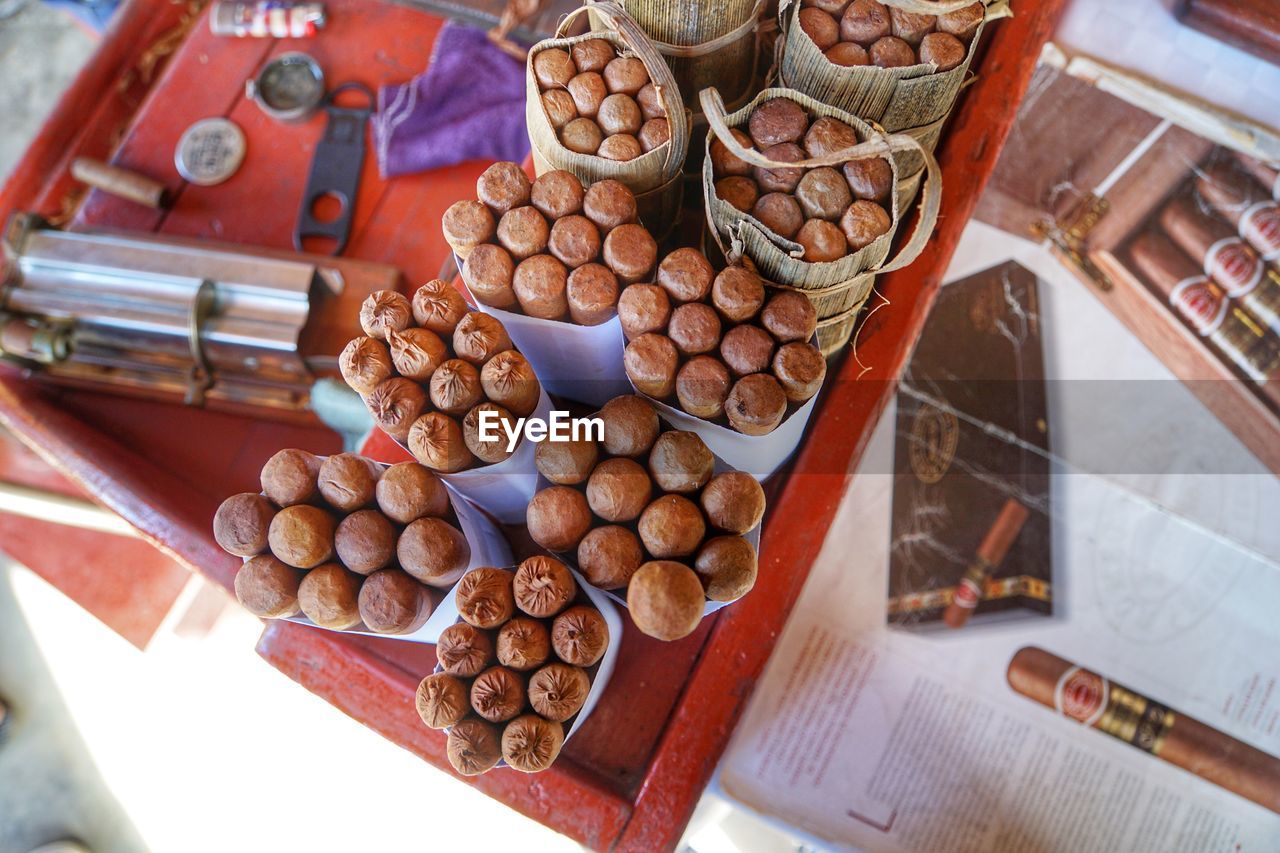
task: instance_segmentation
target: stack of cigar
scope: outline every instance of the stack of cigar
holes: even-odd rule
[[[980,1],[957,11],[937,15],[908,12],[871,0],[803,0],[798,19],[800,27],[833,64],[844,66],[872,65],[889,68],[928,64],[935,66],[937,71],[946,71],[961,65],[968,51],[968,46],[985,16],[985,6]]]
[[[604,424],[602,443],[587,439],[538,445],[535,459],[539,473],[551,484],[537,493],[526,511],[528,530],[534,541],[550,551],[576,555],[577,567],[590,584],[601,589],[625,591],[631,618],[643,633],[662,640],[675,640],[691,634],[701,620],[707,600],[731,602],[752,589],[757,575],[757,554],[744,535],[758,525],[766,508],[764,490],[751,475],[741,472],[714,473],[715,457],[695,432],[664,430],[652,405],[640,396],[622,396],[609,401],[598,414]]]
[[[1170,302],[1186,322],[1242,374],[1260,387],[1261,394],[1280,408],[1280,390],[1272,380],[1280,377],[1280,222],[1280,207],[1254,176],[1266,177],[1266,165],[1239,159],[1211,163],[1199,173],[1192,192],[1175,195],[1159,211],[1154,228],[1136,238],[1129,251],[1136,268],[1158,292]]]
[[[261,471],[261,493],[234,494],[220,505],[213,522],[215,539],[226,552],[246,559],[233,584],[240,603],[262,618],[285,618],[301,613],[317,625],[334,630],[361,628],[384,634],[408,634],[422,625],[433,610],[430,588],[447,588],[458,581],[472,558],[469,544],[458,526],[445,486],[434,473],[413,461],[386,467],[358,455],[345,453],[322,458],[300,449],[284,449],[271,457]]]
[[[611,640],[604,616],[585,598],[565,564],[548,556],[536,556],[525,560],[515,572],[498,568],[477,568],[464,576],[454,595],[461,620],[441,633],[437,646],[438,670],[421,681],[416,698],[418,714],[428,727],[448,730],[447,756],[457,772],[469,776],[486,772],[502,762],[525,773],[546,770],[558,757],[567,732],[587,701],[598,666]]]
[[[360,322],[365,334],[351,341],[340,355],[339,366],[346,383],[362,397],[376,424],[388,435],[405,445],[418,461],[435,470],[451,474],[475,466],[500,463],[512,455],[505,440],[481,440],[481,416],[488,410],[505,423],[534,413],[542,389],[532,366],[513,344],[503,324],[491,315],[470,311],[459,291],[447,282],[435,280],[421,286],[411,300],[394,290],[375,291],[361,307]]]

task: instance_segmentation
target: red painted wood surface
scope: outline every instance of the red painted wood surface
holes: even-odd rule
[[[811,435],[791,477],[777,484],[764,538],[760,581],[753,593],[677,644],[659,644],[628,630],[611,690],[552,770],[532,778],[504,769],[467,782],[594,848],[669,849],[675,845],[724,746],[821,545],[849,477],[915,339],[957,240],[999,152],[1036,58],[1065,0],[1046,0],[995,26],[986,54],[940,153],[945,177],[943,218],[926,254],[911,270],[885,278],[880,286],[894,305],[871,315],[860,338],[860,360],[873,368],[866,375],[848,358],[815,415]],[[309,152],[322,127],[318,118],[299,128],[282,128],[263,119],[238,96],[244,77],[271,53],[300,46],[318,55],[332,83],[357,78],[370,85],[405,79],[425,66],[439,21],[403,7],[350,0],[330,3],[333,25],[322,39],[303,44],[214,39],[199,20],[123,136],[113,159],[169,182],[179,197],[173,210],[160,216],[108,197],[90,196],[75,224],[125,226],[272,246],[287,246]],[[0,419],[94,498],[121,513],[153,542],[227,586],[237,562],[218,552],[207,530],[219,497],[253,486],[257,465],[282,445],[333,451],[332,434],[81,392],[50,392],[9,377],[0,378]],[[274,623],[263,634],[258,650],[269,662],[365,724],[446,770],[442,738],[417,724],[410,699],[417,679],[432,667],[431,649]],[[349,255],[398,265],[412,284],[435,276],[448,252],[437,225],[445,206],[468,194],[483,163],[383,182],[369,163],[366,168]],[[120,30],[104,45],[103,77],[81,78],[0,198],[0,216],[15,208],[58,209],[69,149],[109,150],[125,120],[96,119],[91,132],[82,128],[90,104],[103,114],[114,73],[136,61],[155,25],[139,10],[168,7],[162,0],[129,0]],[[173,143],[192,119],[211,114],[230,115],[247,130],[250,154],[240,174],[219,188],[183,187],[172,170]]]

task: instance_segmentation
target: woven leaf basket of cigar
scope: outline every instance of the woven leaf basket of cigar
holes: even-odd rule
[[[703,617],[748,593],[756,581],[760,523],[765,509],[765,494],[756,479],[719,461],[697,433],[666,428],[652,404],[641,396],[623,396],[608,402],[598,414],[604,424],[603,439],[539,444],[536,459],[543,486],[527,507],[528,534],[539,545],[573,563],[587,582],[627,607],[633,622],[645,634],[663,640],[676,640],[691,634]]]
[[[637,219],[636,197],[623,183],[609,178],[586,186],[568,170],[548,170],[531,182],[519,165],[503,161],[488,168],[477,180],[477,199],[457,201],[443,214],[442,228],[455,254],[467,290],[481,309],[499,319],[520,351],[536,364],[539,377],[550,393],[597,406],[627,389],[621,362],[622,334],[616,311],[621,289],[631,283],[651,278],[657,258],[657,241]]]
[[[446,281],[434,280],[419,287],[411,298],[391,290],[371,294],[360,309],[360,324],[365,334],[352,340],[343,351],[338,364],[346,384],[361,395],[376,425],[410,452],[417,461],[445,477],[462,494],[478,502],[501,521],[519,520],[522,507],[532,493],[532,447],[522,442],[511,447],[505,438],[482,438],[481,422],[494,416],[504,423],[532,415],[546,419],[551,404],[529,360],[516,348],[501,320],[470,308],[459,291]]]
[[[323,458],[299,449],[285,449],[272,456],[261,469],[261,491],[232,495],[221,504],[212,522],[215,539],[225,551],[245,560],[233,581],[236,597],[245,608],[261,618],[280,619],[336,630],[432,643],[439,630],[431,619],[442,596],[472,566],[510,563],[511,553],[507,541],[488,516],[448,487],[436,473],[414,461],[389,466],[348,452]]]
[[[458,773],[472,777],[502,765],[528,773],[544,771],[555,762],[563,747],[589,715],[611,676],[623,627],[615,609],[603,594],[583,583],[563,562],[547,556],[532,556],[515,568],[477,567],[465,574],[440,608],[449,623],[438,635],[436,670],[421,681],[416,694],[416,708],[424,725],[447,732],[447,758]]]

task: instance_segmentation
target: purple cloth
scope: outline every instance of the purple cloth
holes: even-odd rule
[[[484,31],[448,21],[439,33],[427,71],[406,83],[381,87],[378,96],[378,108],[371,121],[380,171],[384,178],[424,171],[474,159],[522,161],[530,150],[525,121],[525,66],[491,44]]]

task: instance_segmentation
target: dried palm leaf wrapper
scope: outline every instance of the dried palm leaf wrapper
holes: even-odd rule
[[[797,290],[813,300],[818,317],[817,332],[819,349],[828,354],[848,342],[857,313],[870,295],[876,273],[900,269],[912,263],[924,249],[936,223],[941,200],[941,184],[936,160],[916,139],[904,134],[884,134],[847,112],[831,107],[793,89],[765,89],[739,110],[726,114],[721,96],[714,89],[702,92],[703,109],[711,130],[707,140],[708,154],[703,166],[703,188],[710,233],[729,262],[749,264],[774,288]],[[712,145],[723,148],[737,160],[763,170],[839,167],[851,162],[882,159],[890,163],[895,191],[903,179],[902,158],[908,152],[924,161],[927,178],[922,192],[921,213],[912,235],[903,242],[896,256],[889,258],[895,232],[906,215],[899,205],[899,192],[891,193],[890,228],[867,245],[831,260],[806,260],[806,244],[784,237],[755,215],[739,210],[716,193]],[[789,101],[801,107],[811,120],[824,117],[836,119],[855,130],[859,143],[851,147],[801,159],[776,160],[749,145],[740,129],[746,129],[757,106],[773,100]]]
[[[533,45],[528,58],[526,116],[535,170],[539,175],[558,168],[574,173],[585,185],[613,178],[630,188],[636,196],[640,218],[658,238],[668,231],[678,216],[682,194],[682,171],[689,143],[689,116],[669,67],[634,20],[616,4],[597,3],[572,11],[562,19],[554,37]],[[593,153],[580,153],[566,146],[542,96],[547,86],[568,85],[547,74],[546,62],[539,63],[538,55],[545,51],[557,51],[571,55],[575,45],[601,40],[610,43],[620,56],[639,58],[663,106],[670,138],[630,159],[616,160]],[[564,37],[570,26],[589,7],[610,28],[572,37]],[[596,102],[578,92],[576,111],[596,116]],[[541,82],[537,70],[543,70]]]

